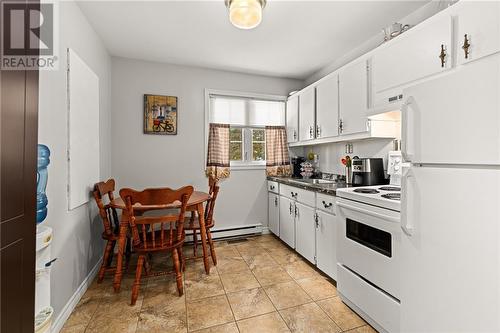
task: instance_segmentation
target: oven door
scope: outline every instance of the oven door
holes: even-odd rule
[[[398,212],[369,205],[341,198],[337,198],[337,215],[339,219],[338,228],[338,263],[346,267],[370,283],[396,298],[399,299],[400,290],[399,285],[399,249],[401,240],[400,225],[400,213]]]

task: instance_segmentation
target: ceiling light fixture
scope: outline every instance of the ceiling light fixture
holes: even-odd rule
[[[225,0],[225,4],[229,10],[229,18],[231,23],[236,27],[242,29],[252,29],[256,27],[261,23],[262,19],[262,11],[266,4],[266,0]]]

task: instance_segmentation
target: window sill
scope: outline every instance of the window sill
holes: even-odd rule
[[[231,171],[250,170],[264,170],[266,169],[266,165],[231,165],[230,168]]]

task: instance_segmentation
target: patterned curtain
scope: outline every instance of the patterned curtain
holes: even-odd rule
[[[207,157],[206,174],[209,178],[217,181],[224,178],[228,178],[230,174],[229,131],[230,127],[228,124],[219,124],[211,123],[209,127],[208,148]]]
[[[290,163],[287,140],[286,131],[285,127],[281,126],[266,126],[265,130],[266,136],[266,174],[269,176],[290,176],[292,173],[292,168]]]

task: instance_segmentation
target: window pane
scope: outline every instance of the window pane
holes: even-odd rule
[[[253,141],[265,141],[265,130],[261,129],[255,129],[251,131],[253,132],[252,133]]]
[[[242,143],[241,141],[239,142],[230,142],[230,160],[233,161],[241,161],[242,159]]]
[[[265,143],[260,143],[254,142],[253,145],[253,160],[256,161],[264,161],[265,159]]]
[[[230,128],[230,141],[242,141],[242,129],[240,128]]]

